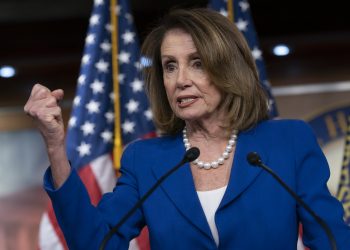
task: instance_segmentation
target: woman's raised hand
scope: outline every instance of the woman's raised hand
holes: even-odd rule
[[[62,117],[62,113],[61,109],[59,105],[59,101],[63,99],[64,93],[62,89],[51,91],[46,87],[40,84],[35,84],[31,92],[31,94],[27,102],[24,107],[24,111],[31,117],[32,117],[37,127],[41,133],[46,143],[49,150],[58,147],[64,146],[64,126]]]
[[[28,100],[24,107],[24,111],[33,119],[42,135],[46,144],[49,158],[51,165],[52,174],[54,186],[57,188],[61,186],[70,174],[71,170],[67,157],[65,147],[65,135],[64,126],[61,109],[58,102],[63,99],[64,93],[62,89],[58,89],[53,91],[44,86],[39,84],[35,84]]]

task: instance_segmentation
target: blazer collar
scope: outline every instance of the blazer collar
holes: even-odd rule
[[[267,162],[267,154],[266,154],[262,144],[263,141],[258,139],[259,135],[257,133],[256,128],[240,133],[238,137],[235,152],[233,164],[231,171],[229,183],[222,201],[219,208],[226,206],[240,196],[254,181],[263,170],[259,167],[252,166],[248,163],[247,158],[248,153],[252,152],[256,152],[260,155],[263,162]]]
[[[212,238],[211,232],[197,194],[195,188],[193,179],[189,164],[186,163],[166,179],[161,185],[161,187],[182,215],[192,224],[209,237]],[[157,180],[182,160],[182,158],[185,153],[185,149],[182,140],[181,133],[169,144],[164,142],[162,146],[162,155],[159,157],[164,160],[163,164],[151,167]]]

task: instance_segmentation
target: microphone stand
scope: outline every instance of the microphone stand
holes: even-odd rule
[[[109,230],[108,234],[106,234],[100,245],[99,250],[104,250],[106,246],[106,245],[112,236],[117,232],[121,225],[123,225],[128,218],[140,207],[143,203],[154,191],[165,179],[178,169],[184,164],[188,162],[190,162],[194,160],[199,157],[200,152],[198,148],[194,147],[193,147],[186,151],[186,152],[182,160],[176,166],[171,169],[158,180],[141,198],[121,219],[114,227]]]
[[[247,155],[247,161],[252,165],[261,167],[274,177],[285,189],[297,202],[298,203],[310,214],[323,229],[325,232],[329,240],[331,247],[332,250],[337,250],[336,242],[334,236],[325,221],[321,218],[302,200],[284,181],[271,169],[263,163],[259,155],[255,152],[252,152]]]

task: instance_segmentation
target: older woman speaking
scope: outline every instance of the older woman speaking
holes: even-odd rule
[[[251,167],[246,160],[247,153],[254,151],[259,152],[263,161],[273,169],[328,225],[335,236],[338,249],[350,249],[350,230],[343,220],[343,207],[329,192],[326,183],[329,177],[329,169],[325,158],[310,128],[304,122],[295,120],[268,120],[268,100],[259,82],[258,74],[248,46],[242,35],[232,22],[215,12],[206,9],[172,10],[148,36],[143,45],[142,53],[151,59],[153,65],[145,69],[145,80],[155,124],[162,135],[158,138],[135,141],[125,149],[121,162],[121,175],[113,192],[104,195],[97,208],[91,204],[86,190],[75,170],[71,169],[65,152],[64,133],[61,111],[57,103],[63,96],[63,90],[52,91],[41,85],[35,85],[24,110],[35,119],[46,143],[51,164],[44,177],[44,186],[50,197],[59,223],[70,249],[97,249],[105,235],[171,167],[177,163],[186,150],[193,146],[198,147],[201,152],[199,159],[185,165],[166,179],[120,228],[107,245],[107,249],[127,249],[131,240],[147,225],[152,249],[222,249],[259,250],[273,249],[296,250],[299,221],[303,226],[304,244],[313,249],[329,249],[328,239],[318,224],[270,175],[259,168]]]

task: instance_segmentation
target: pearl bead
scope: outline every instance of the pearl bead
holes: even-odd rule
[[[230,138],[234,140],[238,139],[237,138],[237,135],[236,134],[232,134]]]
[[[229,153],[228,152],[224,152],[222,155],[225,160],[229,158]]]
[[[217,168],[219,165],[217,161],[213,161],[211,164],[212,169],[213,168]]]
[[[203,168],[204,166],[204,162],[200,161],[197,162],[199,163],[197,163],[200,168]]]
[[[210,169],[211,167],[211,163],[205,162],[204,165],[205,170],[206,169]]]
[[[234,139],[230,139],[228,143],[228,145],[234,146],[232,145],[234,145],[236,141]]]

